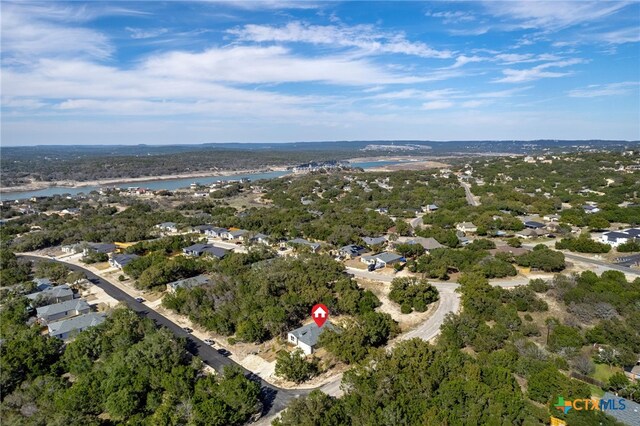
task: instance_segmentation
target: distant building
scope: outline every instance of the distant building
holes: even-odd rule
[[[315,323],[311,323],[289,332],[287,339],[288,342],[300,348],[307,355],[312,354],[317,343],[320,335],[326,329],[337,331],[338,330],[330,321],[326,321],[323,325],[323,327],[318,327]]]
[[[116,245],[112,243],[83,243],[83,248],[82,252],[84,256],[86,256],[93,252],[93,253],[108,254],[116,251]]]
[[[532,238],[536,238],[542,236],[546,234],[544,231],[537,229],[528,228],[517,232],[516,235],[522,238],[528,239]]]
[[[582,207],[584,212],[587,214],[592,214],[600,212],[600,210],[597,206],[593,205],[583,205]]]
[[[339,251],[341,255],[342,255],[348,258],[354,258],[361,255],[362,254],[368,250],[364,247],[353,244],[352,244],[345,246],[341,247]]]
[[[287,245],[292,246],[306,246],[310,248],[313,252],[317,252],[321,246],[320,243],[313,243],[305,239],[300,238],[296,238],[291,240],[287,241]]]
[[[47,301],[50,303],[57,303],[73,299],[74,297],[73,292],[70,287],[66,284],[54,287],[38,292],[26,295],[27,298],[33,301],[38,300]]]
[[[208,229],[205,229],[204,234],[210,237],[218,238],[222,238],[222,235],[226,234],[229,231],[225,228],[216,227],[212,227]]]
[[[363,242],[369,246],[382,245],[387,243],[387,239],[383,236],[379,236],[381,237],[364,237],[362,238]]]
[[[621,244],[624,244],[633,240],[640,240],[640,229],[636,228],[632,228],[624,231],[611,231],[603,233],[600,239],[602,243],[608,244],[614,247],[616,247]]]
[[[73,337],[79,333],[91,327],[96,326],[102,323],[106,320],[106,314],[102,313],[90,313],[63,320],[50,323],[48,325],[49,336],[58,338],[63,340],[67,340]]]
[[[446,247],[440,243],[432,237],[425,238],[423,237],[414,237],[408,238],[404,237],[402,243],[407,244],[418,244],[422,246],[425,250],[425,251],[429,252],[435,249]]]
[[[269,237],[266,235],[261,233],[257,233],[250,237],[249,241],[254,243],[269,244]]]
[[[84,299],[73,299],[62,302],[36,308],[36,316],[41,323],[45,324],[67,318],[72,317],[90,312],[90,306]]]
[[[53,283],[47,278],[34,278],[32,281],[34,282],[36,291],[40,292],[43,291],[51,289],[53,287]]]
[[[177,232],[178,230],[176,223],[172,222],[165,222],[154,226],[164,232]]]
[[[427,205],[422,207],[422,211],[428,213],[436,211],[440,208],[437,205],[433,204],[429,204]]]
[[[193,231],[202,234],[206,234],[207,232],[208,231],[213,230],[215,227],[212,225],[204,224],[206,225],[199,225],[192,227]]]
[[[463,222],[456,225],[456,229],[462,232],[467,233],[473,233],[477,232],[477,226],[470,222]]]
[[[182,249],[185,255],[197,257],[204,255],[209,255],[221,259],[228,253],[228,250],[208,244],[199,243]]]
[[[376,268],[385,267],[405,260],[403,256],[393,253],[387,252],[383,252],[374,255],[361,257],[361,262],[370,265],[375,265]]]
[[[170,293],[174,293],[179,288],[189,289],[200,286],[209,284],[210,280],[207,276],[201,275],[193,277],[184,279],[169,283],[166,285],[167,289]]]
[[[133,254],[113,254],[109,260],[109,264],[113,267],[120,269],[122,269],[127,265],[140,256]]]
[[[539,229],[544,228],[545,225],[542,223],[535,221],[525,221],[524,224],[525,228],[534,229]]]
[[[249,232],[247,230],[239,229],[231,229],[233,230],[228,230],[220,235],[222,239],[233,240],[237,240],[241,241],[244,240],[244,236]]]

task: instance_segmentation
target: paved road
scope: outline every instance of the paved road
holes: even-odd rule
[[[216,350],[191,334],[184,331],[181,327],[157,312],[138,302],[124,291],[83,267],[55,259],[48,259],[63,263],[68,266],[71,270],[84,272],[91,282],[103,289],[108,295],[124,303],[131,309],[141,315],[151,319],[158,325],[168,328],[174,335],[187,339],[187,349],[194,355],[198,356],[208,365],[222,373],[224,366],[236,366],[243,370],[246,376],[259,382],[262,388],[264,408],[263,415],[272,415],[286,408],[290,400],[299,396],[309,394],[309,390],[289,390],[276,387],[266,382],[231,359],[221,354]],[[35,256],[19,255],[19,256],[35,262],[45,260],[48,258]]]
[[[472,193],[471,194],[470,186],[469,184],[464,182],[460,181],[461,186],[464,188],[466,197],[467,203],[472,206],[479,206],[480,202],[476,200]]]

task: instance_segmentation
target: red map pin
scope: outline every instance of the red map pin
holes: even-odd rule
[[[313,319],[318,327],[322,327],[328,318],[329,314],[328,308],[323,304],[317,304],[312,307],[311,314]]]

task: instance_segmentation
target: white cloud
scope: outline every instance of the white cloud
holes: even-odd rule
[[[447,100],[437,100],[428,102],[422,104],[422,109],[427,110],[439,110],[451,108],[453,105],[454,107],[454,102]]]
[[[450,67],[453,68],[458,68],[463,66],[469,63],[472,63],[485,61],[488,59],[483,57],[475,56],[469,56],[461,55],[456,58],[455,64]]]
[[[544,78],[558,78],[573,74],[569,72],[547,71],[548,68],[562,68],[577,64],[584,63],[584,60],[577,58],[550,62],[527,69],[517,69],[507,68],[502,71],[505,77],[494,80],[495,82],[506,83],[518,83],[536,80]]]
[[[441,18],[443,23],[448,24],[465,23],[473,21],[476,19],[472,13],[463,11],[442,11],[440,12],[427,12],[426,15],[427,16],[438,18]]]
[[[592,85],[579,89],[575,89],[568,92],[568,96],[579,98],[588,98],[609,96],[624,95],[634,93],[640,97],[640,82],[619,82],[615,83]]]
[[[629,43],[640,42],[640,27],[634,26],[635,27],[626,28],[614,31],[602,33],[597,35],[600,40],[612,44],[620,44]]]
[[[338,47],[355,48],[367,54],[402,54],[430,58],[448,58],[452,56],[451,51],[434,49],[422,42],[410,42],[403,33],[388,33],[380,31],[373,26],[364,24],[352,26],[334,25],[312,25],[297,21],[281,26],[259,25],[251,24],[226,31],[236,37],[240,41],[289,43],[306,43],[318,45],[329,45]]]
[[[542,1],[514,0],[512,1],[488,1],[484,3],[488,11],[495,16],[506,18],[516,21],[517,25],[522,28],[538,29],[548,31],[555,31],[587,22],[597,21],[616,13],[630,3],[624,2],[592,1]]]
[[[125,29],[130,32],[131,38],[136,39],[143,39],[154,38],[164,34],[168,32],[167,28],[146,29],[127,27]]]

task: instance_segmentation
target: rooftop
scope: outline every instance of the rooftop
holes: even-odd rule
[[[89,304],[83,299],[76,299],[74,300],[70,300],[59,303],[49,305],[40,307],[36,309],[37,316],[40,317],[54,315],[72,310],[76,310],[77,311],[89,309]]]
[[[311,323],[303,326],[290,332],[290,334],[294,335],[299,341],[308,345],[312,347],[316,345],[319,337],[322,332],[326,329],[337,330],[337,329],[330,321],[326,321],[322,327],[318,327],[315,323]]]
[[[50,323],[48,326],[49,334],[51,336],[58,336],[74,330],[83,329],[98,325],[106,320],[106,314],[102,313],[91,313],[83,315],[72,318]]]

